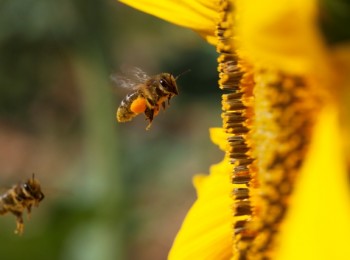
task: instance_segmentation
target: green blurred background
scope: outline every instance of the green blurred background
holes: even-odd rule
[[[41,182],[46,197],[39,207],[34,209],[30,221],[25,215],[25,231],[22,237],[14,235],[15,218],[9,214],[0,217],[0,257],[5,260],[20,259],[52,260],[127,259],[165,259],[177,231],[187,211],[195,199],[195,192],[191,182],[194,173],[207,173],[210,165],[220,160],[223,154],[209,141],[208,127],[220,126],[220,93],[217,88],[216,57],[215,49],[193,32],[176,26],[137,11],[112,0],[97,1],[75,0],[1,0],[0,8],[0,185],[5,188],[30,177],[33,171]],[[144,131],[147,124],[143,115],[126,124],[118,124],[115,120],[115,110],[127,92],[110,82],[110,76],[123,65],[140,67],[151,75],[163,72],[169,72],[177,75],[187,70],[192,70],[178,80],[180,95],[174,98],[170,107],[156,117],[150,131]]]

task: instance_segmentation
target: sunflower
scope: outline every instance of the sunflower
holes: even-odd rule
[[[348,125],[350,74],[350,49],[348,43],[350,36],[344,25],[349,23],[349,6],[343,1],[296,0],[292,1],[232,1],[174,0],[156,1],[146,0],[138,1],[122,0],[123,3],[171,22],[194,30],[218,50],[219,88],[223,90],[222,99],[222,128],[211,129],[211,139],[226,153],[223,161],[211,167],[209,176],[195,176],[194,181],[198,198],[188,213],[170,251],[169,259],[350,259],[350,249],[347,245],[347,236],[350,232],[350,211],[348,177],[349,156]]]

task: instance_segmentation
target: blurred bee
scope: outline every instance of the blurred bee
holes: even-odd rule
[[[133,68],[123,72],[128,75],[126,76],[116,75],[112,76],[112,80],[116,82],[119,86],[134,90],[127,95],[122,101],[116,113],[116,118],[118,122],[125,122],[130,121],[139,114],[144,113],[149,123],[145,130],[149,129],[154,118],[158,113],[162,106],[164,110],[170,103],[170,99],[179,93],[176,83],[176,79],[171,73],[161,73],[154,76],[149,76],[139,68]]]
[[[32,177],[25,182],[14,185],[14,186],[2,195],[0,197],[0,215],[5,215],[8,211],[16,216],[16,226],[15,233],[20,235],[23,233],[24,229],[23,217],[22,216],[24,211],[27,209],[28,217],[30,216],[32,206],[38,206],[40,202],[44,199],[44,194],[42,193],[40,184],[38,180],[34,178],[34,173]]]

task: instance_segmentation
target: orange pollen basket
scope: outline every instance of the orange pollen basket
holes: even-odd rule
[[[146,100],[144,98],[138,97],[140,98],[135,99],[132,103],[130,107],[130,109],[133,113],[137,114],[142,113],[146,110]]]

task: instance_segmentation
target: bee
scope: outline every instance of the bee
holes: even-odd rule
[[[116,112],[116,118],[118,122],[125,122],[130,121],[139,114],[144,113],[149,123],[145,130],[149,129],[155,116],[159,113],[161,107],[165,110],[168,104],[169,107],[171,98],[179,94],[176,82],[177,77],[175,78],[171,73],[161,73],[154,76],[149,76],[139,68],[133,68],[128,71],[124,71],[125,74],[129,74],[131,77],[122,76],[118,75],[112,76],[112,80],[116,82],[119,86],[134,90],[128,94],[122,101]]]
[[[25,182],[16,184],[10,189],[2,195],[0,197],[0,215],[3,215],[9,212],[16,216],[16,226],[15,233],[20,235],[24,232],[23,212],[27,209],[28,218],[30,215],[32,206],[38,206],[40,202],[44,199],[44,195],[41,189],[39,181],[35,178],[33,173],[32,177]]]

